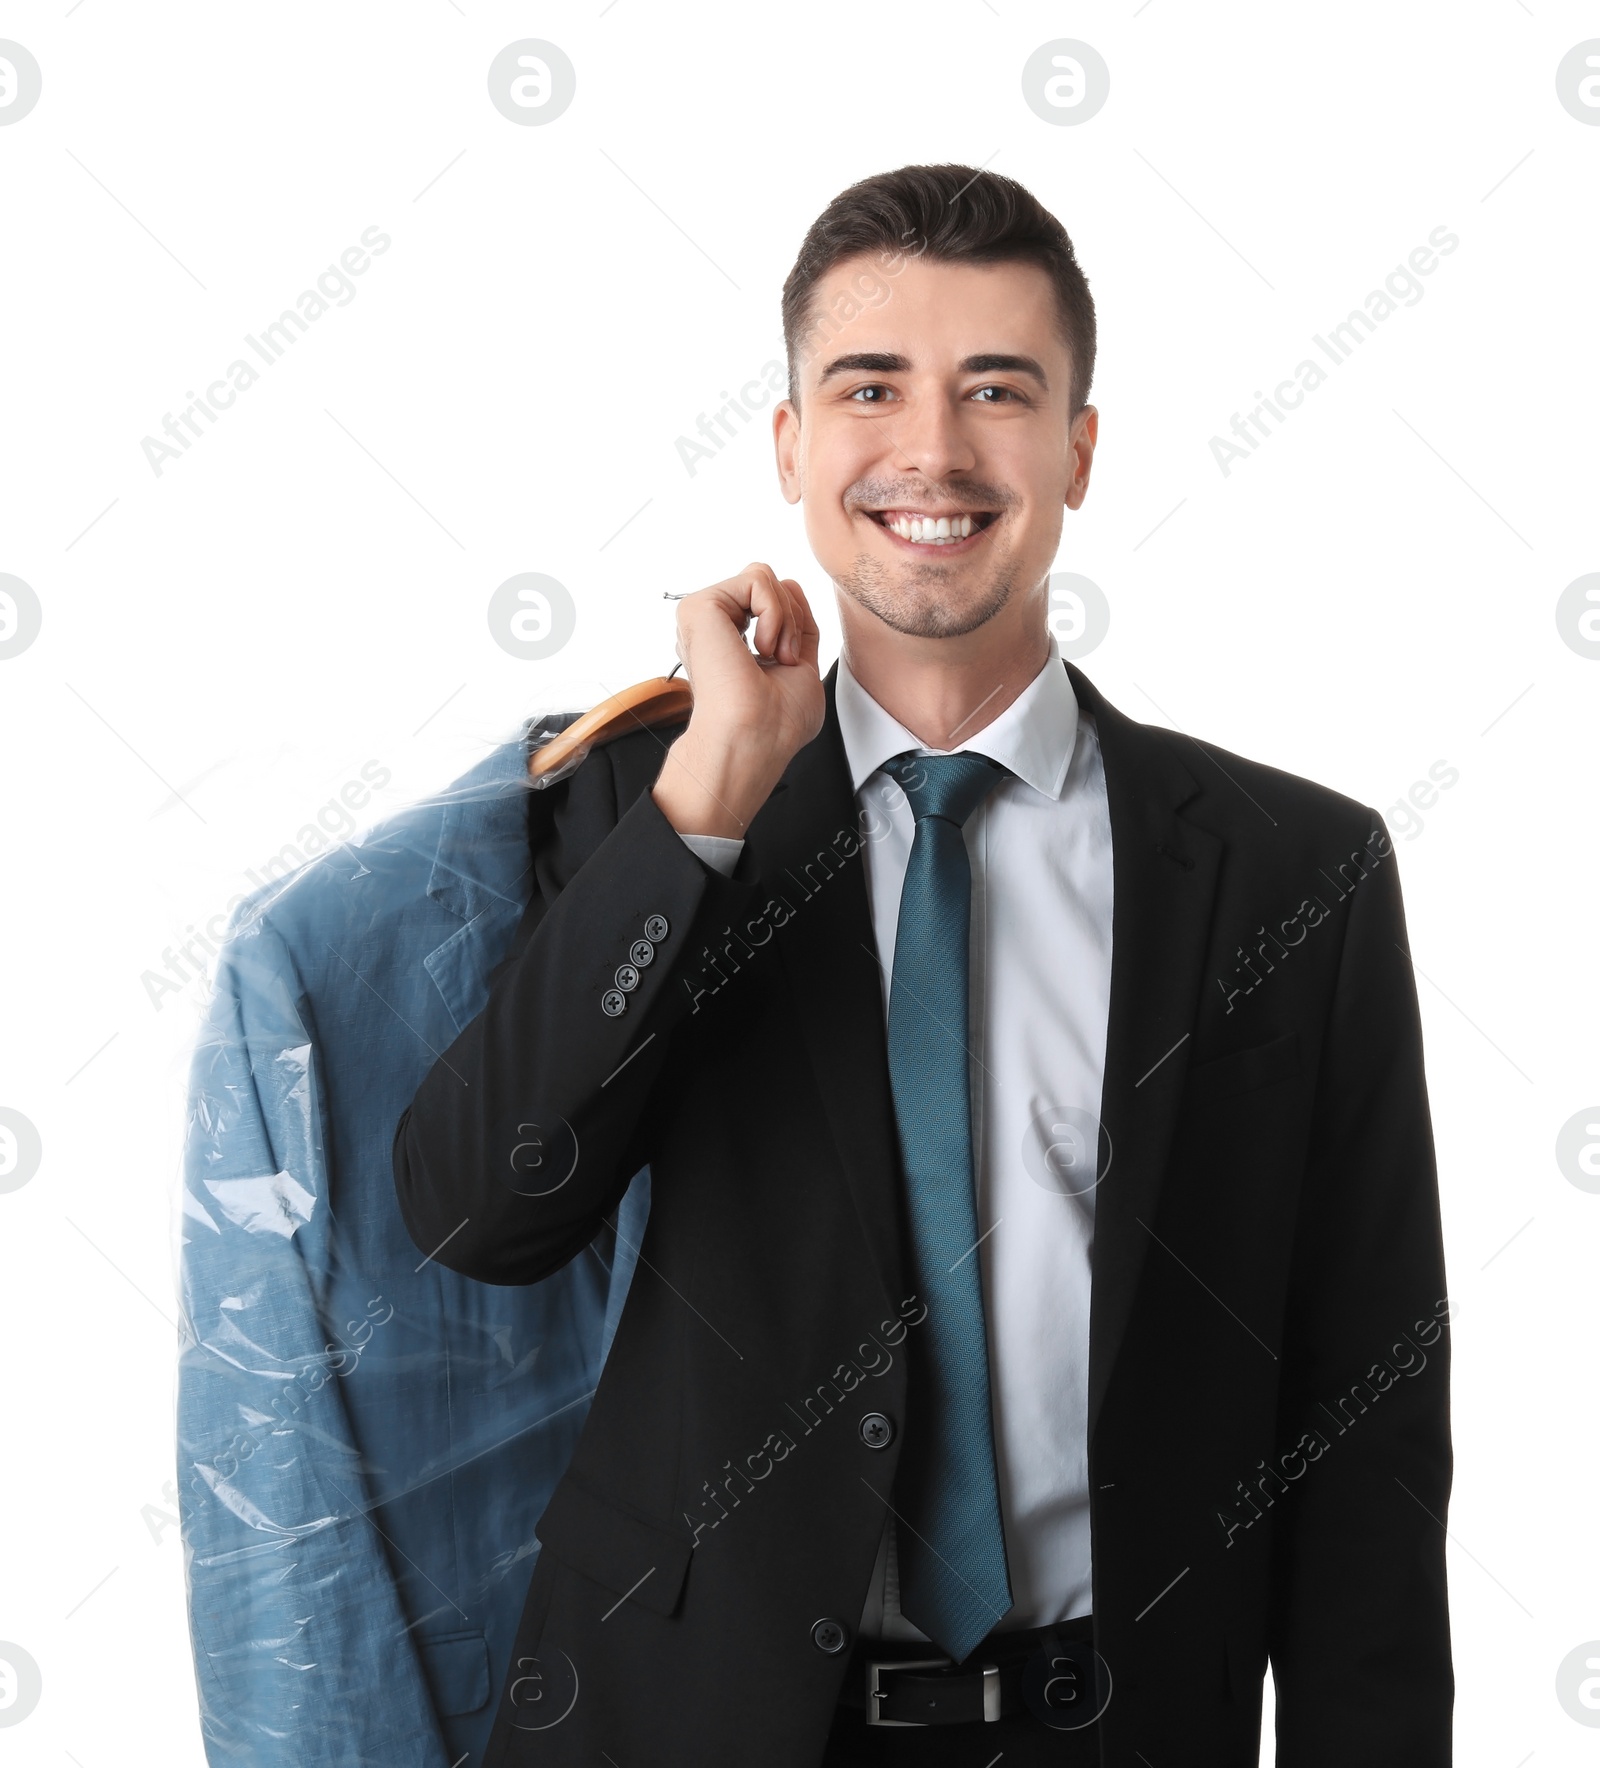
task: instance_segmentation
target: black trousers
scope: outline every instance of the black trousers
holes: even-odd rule
[[[853,1768],[868,1764],[886,1768],[1100,1768],[1099,1727],[1094,1722],[1075,1730],[1054,1729],[1028,1711],[1009,1714],[997,1721],[909,1727],[867,1725],[864,1704],[840,1703],[819,1768]],[[855,1650],[847,1674],[847,1687],[864,1688],[868,1659],[915,1658],[933,1653],[928,1646],[860,1644]],[[1029,1633],[1025,1647],[1019,1635],[992,1634],[972,1652],[968,1662],[1003,1661],[1033,1647],[1034,1633]],[[1062,1637],[1085,1641],[1093,1636],[1090,1616],[1060,1624],[1055,1631]]]

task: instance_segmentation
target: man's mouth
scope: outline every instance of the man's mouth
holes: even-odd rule
[[[871,520],[901,541],[917,547],[936,548],[971,547],[996,519],[996,512],[944,511],[898,508],[866,511]]]

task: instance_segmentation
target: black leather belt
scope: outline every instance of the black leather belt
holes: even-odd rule
[[[863,1712],[866,1725],[937,1725],[988,1722],[1031,1711],[1046,1723],[1068,1729],[1091,1723],[1102,1701],[1096,1698],[1091,1618],[1085,1617],[1051,1627],[990,1634],[959,1667],[944,1657],[916,1657],[917,1646],[861,1642],[853,1653],[840,1694],[840,1704]]]

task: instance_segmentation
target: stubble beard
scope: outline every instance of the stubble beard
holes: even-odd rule
[[[976,594],[957,596],[948,592],[954,571],[935,560],[912,564],[904,572],[892,573],[881,561],[863,553],[834,581],[839,589],[894,630],[911,637],[952,638],[966,635],[987,623],[1006,606],[1015,591],[1016,577],[1002,564]]]

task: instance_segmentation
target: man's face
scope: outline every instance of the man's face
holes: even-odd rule
[[[890,277],[868,256],[836,265],[815,290],[812,315],[855,314],[817,332],[818,346],[797,365],[801,410],[786,400],[779,405],[775,436],[785,498],[802,502],[811,550],[842,592],[899,632],[945,639],[975,630],[1006,608],[1041,591],[1059,545],[1063,506],[1078,508],[1086,491],[1098,421],[1091,406],[1069,424],[1071,361],[1058,327],[1054,289],[1045,271],[1031,264],[964,265],[909,259]]]

